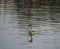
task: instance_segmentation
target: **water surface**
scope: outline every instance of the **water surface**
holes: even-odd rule
[[[15,10],[17,9],[12,9],[16,7],[11,8],[7,8],[10,7],[10,6],[3,8],[5,6],[1,5],[2,7],[0,9],[0,49],[60,49],[60,45],[59,47],[60,43],[60,13],[56,13],[52,14],[49,12],[51,10],[47,9],[33,8],[23,8],[19,11]],[[32,19],[32,29],[36,31],[36,35],[33,36],[33,42],[31,43],[30,41],[29,43],[30,37],[28,37],[28,29],[29,27],[28,26],[31,22]]]

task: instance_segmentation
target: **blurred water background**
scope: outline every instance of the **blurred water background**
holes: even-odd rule
[[[45,1],[41,1],[41,2],[42,6],[41,6],[39,1],[37,0],[25,0],[27,1],[23,0],[1,0],[0,3],[0,49],[60,49],[60,8],[59,4],[55,3],[58,1],[54,2],[52,1],[49,5],[49,2],[48,2],[43,6],[42,2],[43,3]],[[30,24],[31,18],[32,20],[32,29],[36,31],[36,35],[33,36],[33,42],[32,43],[30,42],[29,41],[30,38],[28,36],[28,25]],[[52,3],[52,7],[51,5]]]

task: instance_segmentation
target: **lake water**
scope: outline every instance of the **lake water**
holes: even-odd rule
[[[11,8],[7,9],[7,7],[3,8],[0,8],[0,49],[60,49],[60,13],[55,13],[51,14],[49,11],[51,10],[47,9],[43,9],[37,8],[39,9],[35,8],[37,9],[33,8],[21,8],[20,11],[15,10],[17,9],[12,10],[8,10]],[[33,37],[33,42],[29,42],[30,38],[28,35],[28,29],[29,27],[28,26],[31,22],[32,20],[32,29],[36,31],[36,33]]]

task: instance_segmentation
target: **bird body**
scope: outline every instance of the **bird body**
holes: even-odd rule
[[[36,32],[34,31],[29,31],[29,35],[31,36],[36,34]]]

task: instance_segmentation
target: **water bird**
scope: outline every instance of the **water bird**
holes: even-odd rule
[[[36,31],[32,30],[32,25],[30,23],[29,28],[30,26],[29,31],[29,35],[31,36],[36,34]]]
[[[28,32],[31,38],[30,42],[34,41],[33,40],[32,36],[36,34],[36,31],[32,30],[32,26],[30,25],[29,24],[30,29],[29,32]]]

